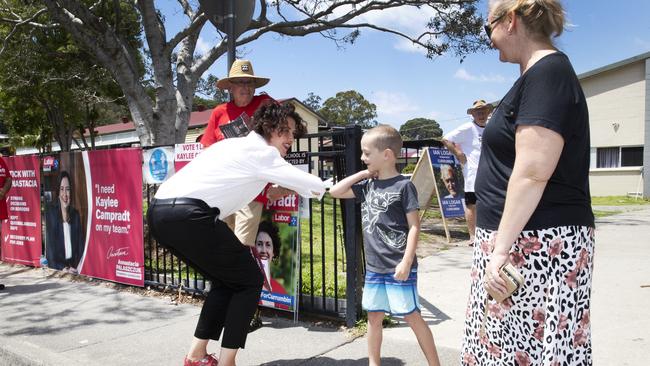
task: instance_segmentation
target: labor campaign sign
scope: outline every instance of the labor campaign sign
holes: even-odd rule
[[[258,263],[265,277],[259,303],[262,306],[285,310],[297,313],[298,285],[300,246],[300,226],[302,201],[299,195],[293,193],[286,196],[268,201],[263,210],[262,216],[255,242],[255,251]],[[308,170],[308,160],[306,152],[294,152],[286,156],[285,160],[302,170]]]
[[[4,185],[4,180],[11,176],[12,186],[4,198],[6,202],[6,212],[4,207],[0,208],[0,218],[2,218],[2,260],[4,261],[38,267],[42,249],[41,218],[40,187],[40,162],[36,156],[16,156],[4,158],[6,164],[0,163],[0,188]]]
[[[141,153],[139,148],[125,149],[100,150],[83,152],[83,160],[88,201],[88,211],[86,249],[79,266],[79,273],[90,276],[117,282],[140,286],[144,284],[143,215]]]
[[[183,143],[181,144],[176,144],[174,151],[174,161],[175,171],[179,171],[181,169],[191,161],[199,154],[203,151],[203,145],[200,143]]]

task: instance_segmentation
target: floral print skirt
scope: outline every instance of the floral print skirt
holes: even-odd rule
[[[461,365],[506,365],[529,366],[591,365],[590,298],[593,265],[594,229],[586,226],[562,226],[522,232],[510,251],[510,261],[524,277],[525,284],[509,298],[500,304],[490,298],[486,303],[487,293],[483,286],[485,268],[493,249],[496,232],[477,227],[471,275],[471,288],[467,309],[461,357]]]

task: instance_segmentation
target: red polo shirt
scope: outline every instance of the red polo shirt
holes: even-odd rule
[[[253,97],[253,100],[246,107],[237,107],[233,101],[227,103],[221,104],[214,108],[200,142],[201,142],[205,149],[216,142],[223,140],[224,138],[219,126],[226,124],[236,119],[244,113],[250,117],[252,116],[263,103],[273,101],[271,97],[266,94],[262,94]]]
[[[248,117],[252,117],[253,115],[262,104],[269,103],[274,101],[268,94],[261,94],[253,97],[251,103],[244,107],[239,107],[232,101],[227,103],[221,104],[215,107],[209,119],[208,124],[200,141],[204,148],[206,148],[213,144],[222,140],[225,138],[219,127],[232,121],[239,117],[245,112]],[[266,190],[270,187],[267,185],[264,190],[254,200],[266,205],[267,201],[266,194]]]

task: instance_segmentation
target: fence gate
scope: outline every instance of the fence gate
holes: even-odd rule
[[[348,326],[354,326],[360,314],[360,302],[363,268],[360,210],[353,200],[346,200],[342,203],[326,194],[322,201],[309,200],[309,217],[301,220],[301,249],[299,279],[299,311],[344,319]],[[306,152],[309,159],[309,172],[317,175],[324,180],[330,179],[335,182],[361,169],[360,152],[361,129],[356,125],[307,135],[296,142],[297,151]],[[157,244],[150,234],[145,224],[145,283],[149,285],[179,288],[192,293],[202,294],[206,289],[206,280],[197,272]],[[152,200],[157,187],[153,185],[146,185],[143,190],[147,203]]]

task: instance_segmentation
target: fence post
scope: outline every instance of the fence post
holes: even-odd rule
[[[343,204],[345,227],[345,250],[347,259],[346,266],[346,325],[351,328],[355,325],[361,310],[361,293],[362,275],[363,271],[360,265],[363,263],[361,256],[362,252],[361,222],[360,207],[352,200],[344,200]],[[354,125],[345,127],[345,171],[347,176],[353,174],[361,169],[360,152],[361,127]]]

